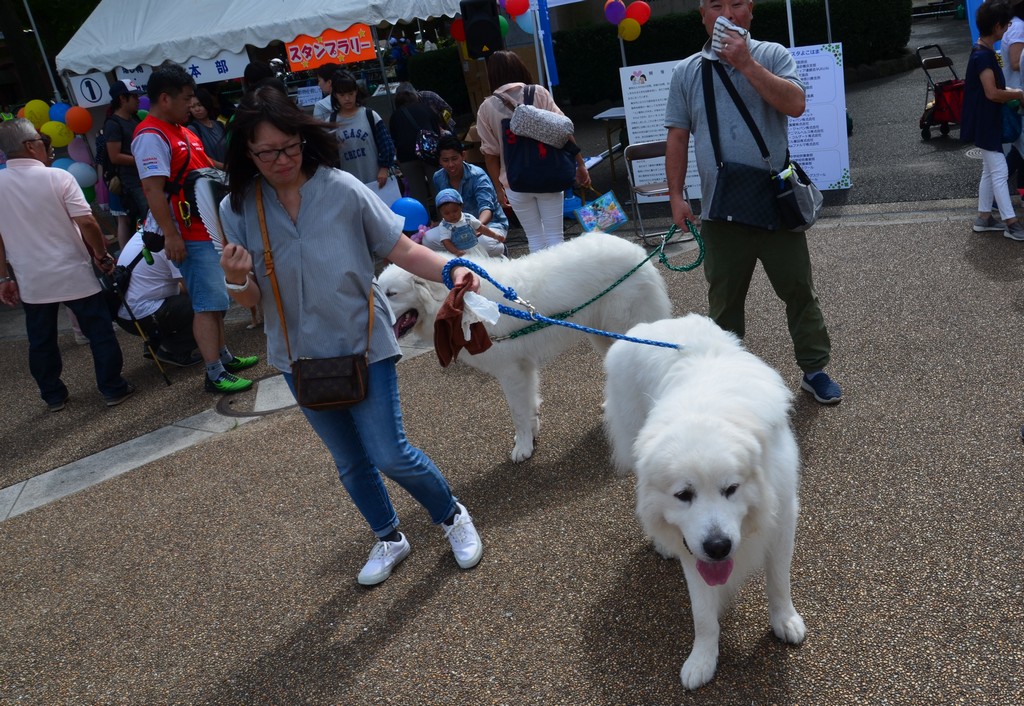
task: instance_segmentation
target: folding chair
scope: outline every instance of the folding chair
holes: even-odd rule
[[[637,235],[645,245],[652,245],[649,239],[654,238],[659,239],[666,234],[667,230],[651,233],[647,232],[643,222],[639,201],[640,197],[649,197],[668,196],[670,192],[667,181],[648,183],[638,183],[633,163],[637,161],[660,158],[664,160],[666,149],[666,141],[658,141],[628,145],[623,152],[631,194],[634,230]],[[682,240],[688,239],[684,236]]]

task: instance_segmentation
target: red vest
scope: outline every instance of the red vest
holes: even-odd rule
[[[159,133],[168,144],[171,156],[168,186],[170,205],[177,226],[183,240],[192,241],[210,240],[210,236],[202,222],[197,209],[189,208],[181,187],[189,171],[213,166],[198,136],[183,126],[172,125],[148,114],[135,129],[134,136],[138,136],[142,131]],[[171,186],[176,180],[177,188]]]

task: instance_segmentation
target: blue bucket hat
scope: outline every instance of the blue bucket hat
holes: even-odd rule
[[[440,191],[436,196],[435,205],[439,208],[442,204],[451,203],[463,204],[463,200],[459,192],[452,188],[447,188]]]

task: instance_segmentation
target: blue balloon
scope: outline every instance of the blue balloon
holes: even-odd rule
[[[52,121],[56,121],[61,123],[65,122],[66,115],[71,107],[68,103],[59,102],[50,107],[49,112],[49,119]]]
[[[426,208],[416,199],[409,197],[402,197],[395,201],[391,207],[392,211],[405,219],[405,223],[403,227],[403,231],[408,232],[413,232],[417,231],[420,225],[429,225],[429,215]]]
[[[0,170],[6,169],[7,168],[6,163],[0,163]]]
[[[68,157],[64,157],[57,159],[52,163],[52,167],[66,170],[70,169],[71,165],[75,163],[75,161]]]

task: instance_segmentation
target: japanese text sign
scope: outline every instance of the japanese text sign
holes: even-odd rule
[[[326,30],[316,37],[301,34],[293,41],[286,44],[287,57],[292,71],[302,71],[316,68],[327,63],[351,63],[375,59],[376,55],[369,26],[364,24],[356,24],[344,31]]]

